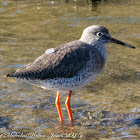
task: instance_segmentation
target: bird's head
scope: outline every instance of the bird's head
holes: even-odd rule
[[[90,26],[84,29],[83,33],[80,39],[80,41],[82,41],[91,45],[103,46],[108,43],[116,43],[127,47],[134,48],[136,47],[133,46],[128,44],[113,38],[110,35],[108,29],[105,28],[105,27],[98,25],[92,25],[94,26]]]

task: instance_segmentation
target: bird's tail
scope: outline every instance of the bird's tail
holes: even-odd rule
[[[4,75],[4,77],[16,77],[16,73],[14,72],[9,74]]]

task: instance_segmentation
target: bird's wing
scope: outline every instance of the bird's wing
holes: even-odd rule
[[[53,49],[54,48],[45,51],[47,52],[45,53],[38,58],[33,62],[28,64],[24,67],[20,69],[18,69],[15,73],[9,74],[6,76],[11,77],[31,79],[39,79],[43,80],[44,79],[63,78],[69,78],[76,75],[80,70],[82,70],[89,60],[90,58],[89,54],[90,50],[90,44],[89,47],[86,43],[86,45],[80,41],[75,41],[65,44]]]

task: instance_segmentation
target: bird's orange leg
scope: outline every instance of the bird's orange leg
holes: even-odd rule
[[[71,92],[70,90],[65,103],[67,108],[68,113],[70,121],[72,122],[73,120],[72,114],[70,106],[70,99],[72,92],[72,90]]]
[[[56,101],[55,103],[58,111],[60,121],[63,122],[62,112],[61,111],[60,104],[59,100],[60,92],[57,92]]]

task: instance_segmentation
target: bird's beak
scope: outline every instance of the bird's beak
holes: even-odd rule
[[[119,44],[127,47],[135,49],[135,47],[126,43],[123,42],[113,38],[110,38],[110,42],[113,43]]]

